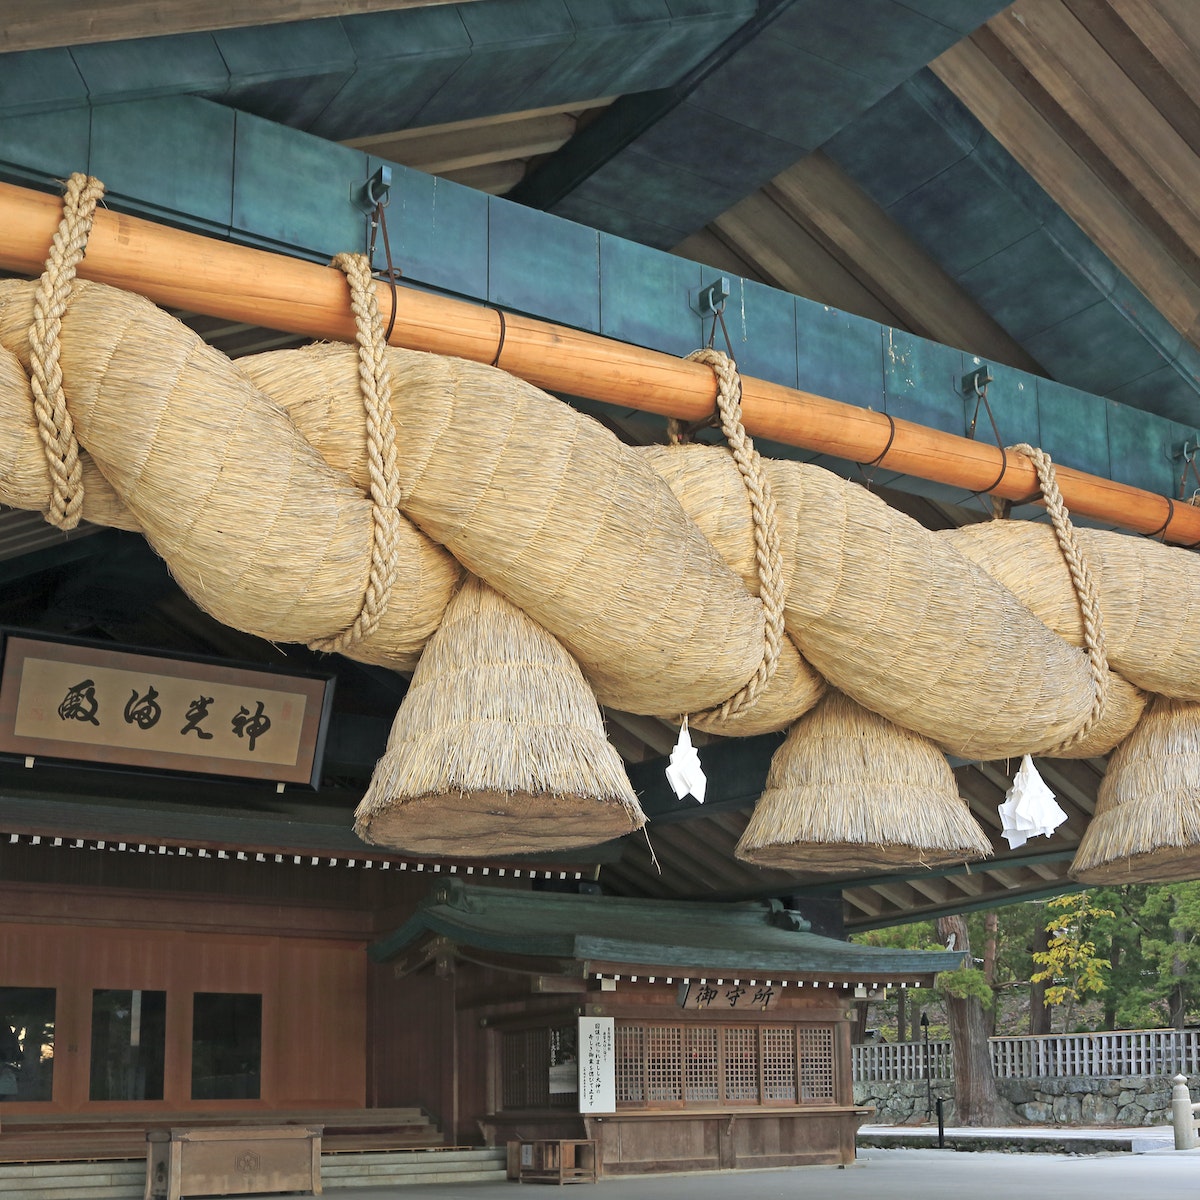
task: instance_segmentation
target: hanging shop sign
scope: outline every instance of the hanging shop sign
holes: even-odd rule
[[[101,644],[39,638],[0,631],[0,753],[224,776],[317,786],[332,700],[333,677],[288,673],[109,647]]]

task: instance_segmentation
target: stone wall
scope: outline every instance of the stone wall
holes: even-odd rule
[[[1001,1103],[997,1118],[1000,1123],[1071,1126],[1145,1126],[1171,1123],[1171,1078],[1166,1076],[1131,1076],[1114,1078],[1078,1077],[996,1080]],[[904,1125],[924,1123],[927,1109],[927,1084],[923,1081],[856,1083],[854,1087],[855,1104],[877,1109],[871,1123]],[[932,1082],[929,1089],[934,1100],[942,1097],[945,1125],[954,1125],[953,1082],[941,1080]],[[1188,1078],[1192,1088],[1200,1082],[1200,1075]]]

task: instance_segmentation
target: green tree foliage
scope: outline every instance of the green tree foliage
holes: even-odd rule
[[[959,999],[976,998],[986,1008],[990,1008],[994,1001],[994,993],[992,987],[988,984],[983,970],[973,967],[962,967],[953,971],[941,972],[936,978],[936,986],[943,994]]]
[[[1095,905],[1088,890],[1056,897],[1047,903],[1047,909],[1056,910],[1045,925],[1051,936],[1046,952],[1036,952],[1031,956],[1041,969],[1030,976],[1032,981],[1045,980],[1049,985],[1046,989],[1046,1000],[1049,1005],[1064,1006],[1064,1021],[1069,1032],[1075,1004],[1088,994],[1102,992],[1107,985],[1107,971],[1112,962],[1097,951],[1096,922],[1102,918],[1115,918],[1115,911]]]
[[[1045,979],[1056,1030],[1156,1028],[1200,1024],[1200,885],[1200,881],[1168,884],[1132,884],[1074,893],[1049,902],[1024,902],[1000,908],[989,932],[983,911],[967,917],[974,964],[970,969],[994,992],[995,1033],[1024,1034],[1030,1030],[1029,985],[1033,979]],[[928,1013],[930,1039],[946,1038],[948,1029],[944,1000],[973,991],[974,982],[953,972],[939,978],[933,991],[908,992],[906,1037],[920,1036],[913,1026],[922,1011]],[[943,947],[930,920],[854,935],[856,942],[907,949],[938,949]],[[897,1036],[897,989],[890,989],[887,1000],[872,1007],[867,1023],[892,1040]],[[1050,929],[1048,952],[1034,962],[1037,929]],[[990,979],[981,970],[988,958],[989,936],[994,944]],[[988,1006],[982,988],[977,994]]]

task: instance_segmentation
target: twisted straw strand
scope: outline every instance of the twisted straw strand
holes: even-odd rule
[[[359,352],[359,382],[365,410],[373,534],[370,570],[361,608],[353,624],[336,636],[309,643],[312,648],[338,653],[373,633],[387,611],[390,592],[399,570],[398,540],[399,536],[401,487],[391,402],[391,382],[382,323],[370,265],[365,255],[345,253],[337,255],[331,263],[345,274],[349,284]]]
[[[717,403],[722,430],[746,487],[752,510],[756,560],[760,582],[760,595],[764,610],[764,653],[756,672],[747,683],[717,709],[722,721],[753,706],[774,675],[778,665],[784,633],[785,586],[775,501],[759,455],[742,423],[741,385],[735,362],[724,352],[709,347],[688,354],[687,359],[707,364],[713,371],[718,383]]]
[[[1094,689],[1092,709],[1082,727],[1049,753],[1053,755],[1081,742],[1102,718],[1107,703],[1109,686],[1109,676],[1104,626],[1096,584],[1089,564],[1079,545],[1069,514],[1058,487],[1053,462],[1045,451],[1025,443],[1009,446],[1008,450],[1024,454],[1032,461],[1057,540],[1070,574],[1081,612],[1084,637]]]
[[[32,388],[39,435],[51,478],[51,498],[45,520],[66,532],[77,527],[81,518],[84,499],[80,450],[62,384],[59,337],[77,267],[84,255],[97,204],[104,193],[104,185],[97,179],[77,172],[68,179],[64,192],[63,215],[51,243],[50,252],[35,293],[33,322],[29,331]]]

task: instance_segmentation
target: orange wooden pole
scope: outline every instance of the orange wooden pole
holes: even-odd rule
[[[79,276],[143,294],[160,305],[313,337],[352,341],[355,333],[343,274],[332,268],[169,228],[138,218],[99,208]],[[716,385],[709,367],[542,321],[406,287],[399,290],[398,314],[390,341],[395,345],[491,363],[544,388],[695,422],[714,412]],[[1011,500],[1026,500],[1039,492],[1035,469],[1025,455],[1003,455],[999,448],[799,390],[743,376],[743,419],[750,434],[852,461],[873,462],[900,473]],[[1188,546],[1200,543],[1200,510],[1153,493],[1059,466],[1058,482],[1068,509],[1079,515]],[[62,213],[58,197],[0,183],[0,268],[38,275]],[[378,284],[380,309],[390,312],[389,288]]]

